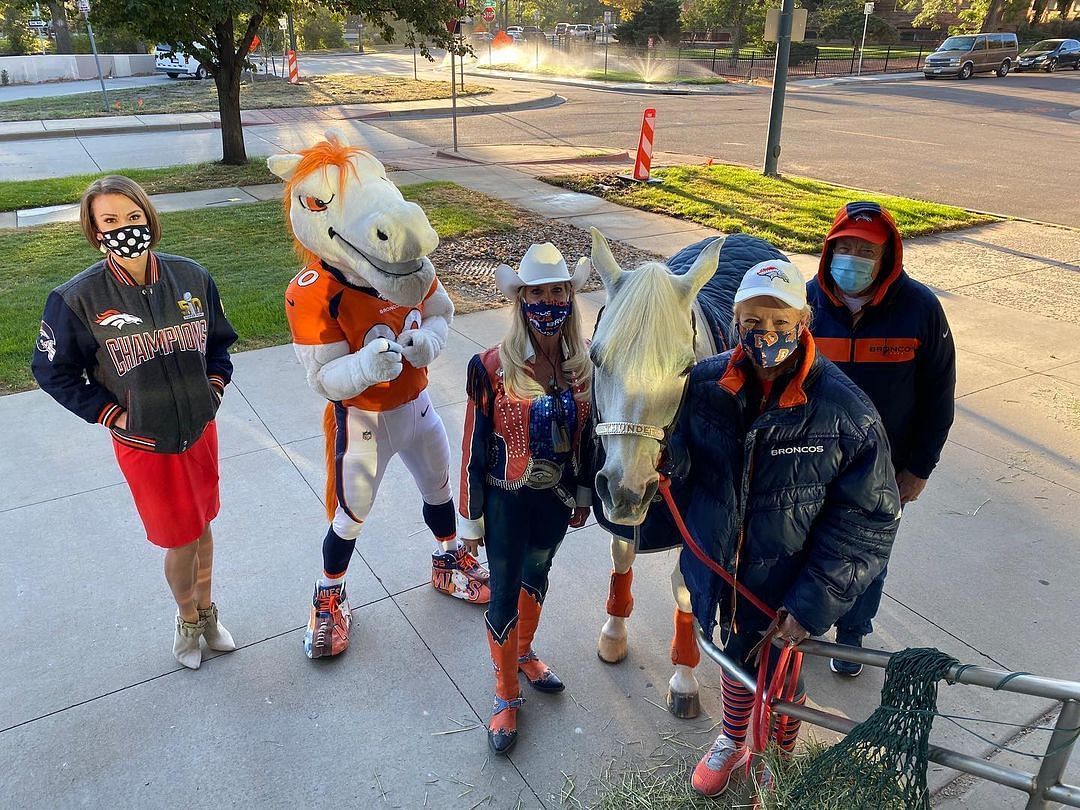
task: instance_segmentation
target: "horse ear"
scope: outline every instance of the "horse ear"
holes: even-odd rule
[[[327,141],[337,146],[346,147],[350,145],[346,132],[341,127],[330,127],[325,130],[324,135]]]
[[[592,236],[591,262],[606,287],[610,292],[616,286],[623,272],[613,255],[606,238],[594,227],[590,229]]]
[[[271,155],[267,160],[267,167],[273,174],[286,181],[290,180],[296,169],[302,159],[301,155],[293,154]]]
[[[683,292],[687,299],[693,300],[701,289],[717,272],[720,252],[726,237],[719,237],[712,241],[702,249],[694,263],[684,276],[680,279],[683,286]]]

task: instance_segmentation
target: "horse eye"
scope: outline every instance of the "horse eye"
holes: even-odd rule
[[[304,208],[310,211],[317,212],[325,211],[333,200],[334,196],[325,201],[314,196],[301,197],[301,203]]]

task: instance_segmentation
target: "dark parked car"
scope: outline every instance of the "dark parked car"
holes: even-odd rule
[[[1039,42],[1019,55],[1017,69],[1022,71],[1039,69],[1049,72],[1054,72],[1057,68],[1070,67],[1075,70],[1080,70],[1080,41],[1073,39],[1047,39]]]
[[[536,26],[523,26],[522,33],[526,40],[545,40],[547,39],[546,35],[542,29]]]

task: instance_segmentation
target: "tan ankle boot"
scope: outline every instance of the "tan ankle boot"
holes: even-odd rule
[[[205,621],[201,619],[195,623],[184,621],[181,616],[177,613],[173,647],[173,654],[182,665],[190,669],[196,669],[200,667],[202,658],[200,642],[205,630]]]
[[[210,608],[198,609],[200,621],[205,623],[204,637],[209,648],[215,651],[232,651],[236,650],[236,645],[229,631],[220,623],[216,604],[211,602]]]

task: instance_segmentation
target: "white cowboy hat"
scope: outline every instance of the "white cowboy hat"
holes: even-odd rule
[[[543,285],[563,282],[569,283],[575,292],[583,288],[591,272],[592,266],[588,258],[580,258],[572,276],[568,270],[567,264],[559,251],[551,242],[540,244],[533,244],[528,250],[521,261],[519,270],[515,272],[510,266],[503,264],[498,267],[495,273],[495,282],[499,289],[509,298],[514,299],[521,287]]]

